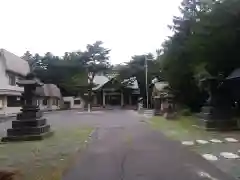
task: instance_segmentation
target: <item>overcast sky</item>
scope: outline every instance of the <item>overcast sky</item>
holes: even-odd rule
[[[132,55],[153,52],[160,47],[165,38],[172,33],[167,27],[168,24],[171,24],[173,15],[179,15],[178,7],[180,4],[181,0],[0,0],[0,4],[1,8],[0,13],[0,48],[3,48],[20,56],[28,50],[34,53],[42,54],[49,51],[56,55],[62,56],[67,51],[84,50],[87,44],[100,40],[104,42],[106,47],[111,48],[111,60],[114,64],[130,60]]]

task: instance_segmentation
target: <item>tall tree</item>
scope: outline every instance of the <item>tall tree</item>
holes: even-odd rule
[[[33,71],[34,71],[36,64],[35,60],[33,56],[30,52],[31,51],[26,51],[22,57],[21,58],[27,61],[29,65],[31,73]]]
[[[240,67],[239,56],[240,41],[239,31],[240,25],[239,21],[240,7],[240,1],[236,0],[183,0],[183,2],[180,9],[182,14],[178,17],[174,17],[172,26],[170,26],[174,33],[163,45],[162,55],[160,57],[164,75],[173,87],[177,90],[179,101],[193,108],[195,106],[199,106],[203,101],[199,99],[201,92],[198,86],[198,80],[203,77],[212,76],[219,76],[220,74],[226,77],[233,69]]]
[[[87,45],[86,50],[83,54],[81,58],[81,65],[83,65],[86,69],[88,81],[88,111],[91,111],[92,97],[92,90],[94,86],[94,79],[97,74],[106,72],[109,68],[110,67],[109,58],[109,54],[110,50],[102,46],[103,44],[104,43],[100,41],[96,41],[95,43]]]
[[[147,58],[148,70],[147,82],[150,86],[150,84],[155,77],[162,77],[160,65],[159,61],[156,61],[154,57],[150,52],[148,55],[137,55],[133,56],[131,60],[124,65],[120,66],[118,71],[119,73],[118,79],[119,77],[120,81],[127,79],[131,80],[131,77],[136,77],[140,90],[141,96],[144,97],[145,103],[146,106],[146,78],[145,73],[146,69],[145,66],[146,60]]]

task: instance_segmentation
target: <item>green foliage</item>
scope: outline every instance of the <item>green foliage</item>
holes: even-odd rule
[[[102,73],[108,70],[110,66],[109,59],[109,54],[110,50],[103,47],[103,42],[99,41],[97,41],[93,44],[88,44],[86,48],[86,51],[82,53],[81,60],[84,63],[82,64],[86,71],[87,75],[88,83],[87,88],[88,86],[88,102],[91,106],[92,102],[92,89],[94,86],[94,81],[93,83],[94,78],[97,74]]]
[[[123,65],[119,65],[115,68],[118,68],[118,74],[117,78],[121,80],[119,81],[123,81],[125,79],[129,79],[130,82],[132,80],[131,77],[136,77],[136,80],[138,81],[139,89],[140,87],[140,92],[142,97],[146,97],[146,89],[145,84],[146,86],[145,67],[146,60],[147,58],[148,70],[148,78],[147,80],[149,85],[150,85],[152,80],[156,77],[160,77],[162,76],[161,74],[160,63],[154,58],[152,54],[149,53],[148,55],[137,55],[133,56],[130,62],[126,63]],[[149,94],[150,96],[150,91]]]
[[[177,90],[177,100],[184,104],[188,105],[192,109],[199,109],[206,97],[199,87],[199,81],[203,78],[222,75],[225,77],[234,69],[240,67],[240,61],[238,60],[240,57],[239,49],[240,45],[240,35],[239,31],[240,27],[240,1],[236,0],[215,1],[191,0],[183,0],[180,8],[182,15],[173,19],[173,24],[169,27],[174,31],[174,35],[164,42],[163,45],[162,53],[158,59],[161,63],[163,72],[165,78],[170,84],[173,89]]]
[[[159,80],[164,80],[168,81],[175,94],[177,101],[181,104],[187,105],[192,110],[199,110],[207,98],[204,88],[201,88],[201,79],[209,77],[218,77],[222,74],[222,78],[227,77],[232,70],[240,67],[240,7],[240,0],[183,0],[180,7],[181,15],[173,18],[173,22],[169,27],[175,33],[162,44],[162,48],[156,51],[157,56],[155,57],[151,54],[147,54],[147,59],[153,59],[147,61],[148,67],[148,77],[147,82],[149,85],[156,76]],[[24,58],[28,60],[32,70],[45,82],[59,85],[63,92],[70,93],[74,93],[81,90],[83,79],[85,83],[88,82],[88,89],[94,86],[93,81],[95,75],[101,72],[107,72],[118,76],[116,77],[120,82],[131,77],[136,77],[141,91],[141,96],[146,98],[145,61],[146,55],[137,55],[133,56],[130,62],[112,67],[109,62],[109,54],[110,50],[103,47],[102,41],[99,41],[87,46],[85,51],[71,52],[66,52],[63,57],[58,57],[48,53],[42,57],[37,54],[33,56],[28,52],[24,53]],[[75,76],[82,76],[79,80]],[[91,97],[91,89],[89,92]]]
[[[33,72],[45,83],[52,83],[58,85],[61,90],[63,95],[78,95],[82,94],[88,90],[95,86],[93,82],[94,76],[100,72],[107,71],[110,66],[108,54],[110,50],[102,47],[102,41],[98,41],[91,45],[87,45],[86,51],[66,52],[63,57],[55,56],[52,53],[48,52],[43,56],[37,54],[33,56],[29,51],[24,54],[22,58],[28,61],[32,72]]]
[[[188,108],[184,108],[186,109],[182,109],[180,112],[181,115],[184,116],[191,116],[192,114],[190,109]]]
[[[55,127],[55,132],[53,137],[48,138],[43,141],[33,141],[17,143],[9,143],[1,144],[0,147],[1,158],[0,159],[0,165],[2,168],[13,167],[19,170],[22,174],[24,180],[58,180],[62,179],[63,174],[69,167],[72,163],[73,159],[77,156],[79,151],[85,149],[86,145],[85,141],[88,140],[88,135],[92,132],[93,128],[83,128],[73,123],[69,126]]]

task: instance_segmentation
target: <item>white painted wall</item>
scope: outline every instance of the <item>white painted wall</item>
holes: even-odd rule
[[[1,55],[0,57],[0,92],[2,89],[3,91],[4,89],[4,93],[7,93],[7,91],[5,91],[6,90],[19,92],[19,95],[23,92],[23,88],[16,85],[17,86],[13,86],[9,85],[9,81],[8,78],[9,78],[6,72],[6,68],[4,60]]]
[[[67,102],[65,101],[70,102],[70,108],[76,109],[80,109],[84,108],[85,102],[81,97],[74,97],[71,96],[67,97],[63,97],[63,101],[65,102]],[[81,104],[80,105],[76,105],[74,104],[74,100],[80,100],[81,102]]]
[[[9,107],[5,108],[1,110],[0,109],[0,114],[8,115],[15,114],[19,113],[21,108],[22,107]]]
[[[6,74],[6,69],[5,62],[2,56],[0,56],[0,101],[3,101],[3,107],[0,107],[0,115],[2,115],[15,114],[20,112],[21,107],[7,107],[7,95],[21,95],[21,94],[24,90],[22,87],[9,85],[9,78],[7,72]],[[54,110],[59,109],[59,106],[49,104],[49,106],[46,106],[40,105],[40,109],[49,109]],[[16,77],[16,82],[18,78],[19,77]],[[52,103],[51,101],[50,103]]]
[[[2,105],[0,109],[0,115],[3,115],[16,114],[20,112],[21,107],[7,107],[7,96],[0,96],[0,100],[2,101]]]
[[[40,108],[42,110],[55,110],[60,109],[60,107],[55,105],[53,105],[50,107],[43,105],[41,105]]]
[[[48,99],[48,105],[43,105],[43,99],[38,99],[39,103],[39,108],[42,110],[55,110],[60,109],[60,104],[58,106],[56,105],[51,104],[53,103],[52,99],[50,99],[52,98]],[[60,99],[59,102],[60,103]]]
[[[0,88],[3,87],[7,86],[8,84],[8,80],[6,76],[6,70],[4,61],[1,55],[0,56],[0,80],[1,84],[0,82]]]

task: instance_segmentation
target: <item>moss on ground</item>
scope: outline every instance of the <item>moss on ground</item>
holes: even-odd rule
[[[197,121],[196,123],[197,119],[195,117],[189,116],[182,116],[175,120],[167,120],[163,117],[153,117],[150,122],[150,125],[154,128],[160,130],[167,136],[177,140],[191,140],[205,138],[210,136],[210,137],[214,136],[214,133],[212,132],[207,132],[203,130],[196,127]]]
[[[216,139],[223,141],[223,143],[210,143],[203,145],[196,143],[192,146],[186,146],[199,154],[212,154],[218,157],[218,161],[211,162],[223,171],[237,178],[240,178],[240,164],[239,159],[235,160],[231,160],[220,157],[220,152],[230,152],[238,154],[238,150],[240,149],[240,143],[230,143],[225,141],[224,138],[229,137],[235,138],[240,141],[240,131],[220,132],[210,132],[193,126],[197,124],[197,118],[187,116],[183,116],[178,119],[174,120],[167,120],[162,117],[154,117],[150,120],[150,124],[153,128],[162,132],[166,136],[176,140],[185,141],[187,140],[192,141],[199,139],[205,140]]]
[[[79,151],[86,146],[85,140],[86,141],[89,135],[92,130],[91,128],[71,128],[67,129],[56,129],[54,136],[41,141],[27,142],[10,143],[4,144],[0,144],[0,167],[10,167],[18,169],[22,172],[25,180],[60,180],[63,172],[67,169],[71,162]]]

